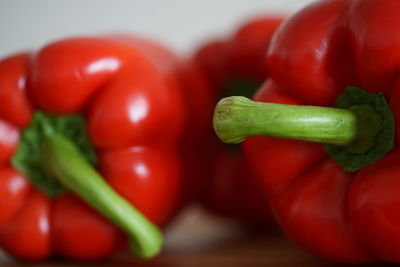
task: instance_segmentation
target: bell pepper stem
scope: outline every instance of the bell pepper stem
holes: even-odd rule
[[[144,258],[152,257],[160,251],[163,240],[162,235],[159,229],[147,219],[134,207],[127,201],[116,193],[104,180],[101,176],[82,156],[74,144],[68,139],[58,134],[51,134],[45,141],[42,148],[42,156],[41,160],[47,171],[51,172],[64,186],[79,196],[99,212],[110,220],[128,235],[132,253],[136,256]]]
[[[239,143],[251,136],[265,136],[322,143],[348,147],[351,150],[358,151],[361,153],[373,145],[375,138],[381,127],[380,118],[370,106],[357,106],[352,109],[345,109],[326,107],[292,105],[258,102],[239,96],[234,96],[220,100],[216,107],[214,115],[214,128],[218,136],[223,142],[230,143]]]

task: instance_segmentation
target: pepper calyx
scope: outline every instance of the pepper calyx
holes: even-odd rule
[[[337,162],[342,165],[343,169],[348,172],[354,172],[364,167],[374,163],[380,159],[389,151],[394,147],[395,123],[393,115],[384,95],[371,93],[356,87],[349,86],[341,96],[337,100],[334,107],[353,111],[357,116],[357,135],[351,144],[344,146],[339,146],[328,144],[324,145],[325,151]]]
[[[47,171],[45,166],[46,162],[43,162],[42,151],[42,145],[48,137],[54,134],[60,134],[73,142],[77,147],[84,158],[93,166],[97,163],[96,154],[87,136],[84,118],[79,115],[51,115],[41,111],[35,111],[29,125],[22,132],[18,148],[11,160],[11,164],[28,178],[32,184],[46,195],[52,198],[57,196],[65,191],[64,186]]]

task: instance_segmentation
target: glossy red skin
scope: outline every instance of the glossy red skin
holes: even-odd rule
[[[29,181],[11,166],[9,161],[18,144],[19,134],[29,122],[34,110],[38,109],[57,114],[81,113],[87,121],[89,138],[101,161],[97,167],[114,189],[134,205],[157,225],[165,225],[179,204],[183,170],[181,157],[178,151],[186,117],[176,56],[164,48],[148,41],[133,37],[119,36],[107,36],[70,39],[52,43],[35,54],[20,54],[0,61],[0,180],[0,246],[12,256],[27,260],[41,260],[56,254],[67,258],[79,260],[92,260],[105,257],[123,245],[124,237],[116,227],[76,197],[69,193],[61,195],[54,199],[49,199],[31,187]]]
[[[27,82],[30,60],[30,54],[26,53],[22,53],[2,60],[0,66],[0,82],[1,86],[0,95],[0,99],[1,103],[7,103],[0,106],[0,118],[7,118],[7,121],[19,128],[27,126],[30,120],[33,110],[33,106],[26,93]],[[18,113],[14,111],[18,109]]]
[[[182,181],[178,178],[182,177],[181,163],[179,160],[179,154],[176,148],[166,147],[162,147],[157,144],[152,146],[138,146],[127,148],[100,152],[100,170],[102,174],[113,187],[125,198],[135,205],[135,207],[142,211],[146,211],[146,216],[151,220],[158,223],[160,225],[164,225],[168,220],[177,204],[176,199],[180,194]],[[135,192],[132,192],[133,187]],[[114,164],[118,162],[121,164]],[[162,202],[162,209],[160,206]]]
[[[75,259],[95,259],[100,255],[106,255],[120,247],[124,244],[124,235],[110,222],[107,219],[100,215],[76,196],[70,193],[67,193],[57,197],[52,206],[53,210],[50,220],[52,227],[51,238],[54,251],[61,251],[64,257]]]
[[[400,263],[400,196],[397,189],[400,183],[399,168],[400,152],[398,148],[399,132],[397,130],[396,147],[378,162],[357,172],[347,173],[326,154],[320,144],[263,137],[252,137],[244,142],[244,149],[252,166],[263,184],[262,188],[271,201],[273,209],[280,224],[289,237],[302,247],[322,257],[341,262],[359,263],[380,260]],[[270,77],[254,98],[258,101],[278,103],[317,105],[330,106],[342,92],[347,85],[354,85],[371,92],[382,92],[386,96],[396,120],[396,128],[399,128],[399,119],[400,89],[398,79],[400,32],[396,26],[400,24],[400,1],[392,0],[329,0],[314,3],[293,16],[276,32],[268,53],[268,62]]]
[[[50,254],[52,250],[50,234],[50,201],[41,192],[34,190],[27,196],[24,203],[18,211],[4,224],[0,230],[0,241],[3,249],[14,256],[22,259],[39,260]]]
[[[193,57],[207,76],[211,87],[214,106],[222,96],[227,94],[226,85],[233,81],[242,80],[257,81],[261,83],[267,76],[268,72],[265,62],[267,48],[273,33],[284,19],[280,16],[263,16],[247,21],[228,38],[209,42],[200,48]],[[222,145],[213,134],[204,138],[208,151],[214,151],[211,160],[209,152],[207,156],[211,161],[208,171],[207,179],[203,179],[202,192],[200,200],[206,208],[214,213],[249,223],[272,222],[267,201],[259,190],[258,185],[250,168],[240,149],[236,149],[231,146]]]

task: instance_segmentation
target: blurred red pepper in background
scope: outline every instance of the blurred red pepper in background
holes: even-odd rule
[[[210,41],[198,49],[194,56],[195,61],[206,75],[210,86],[210,96],[214,105],[222,96],[239,95],[251,96],[267,77],[268,73],[266,62],[266,54],[272,35],[283,20],[283,16],[264,15],[250,20],[243,24],[228,38]],[[258,223],[272,222],[271,216],[266,211],[267,202],[259,190],[252,173],[244,156],[239,146],[221,144],[216,138],[214,132],[202,138],[203,142],[197,149],[211,163],[202,175],[198,176],[196,184],[199,191],[198,197],[207,209],[217,214],[247,222]]]

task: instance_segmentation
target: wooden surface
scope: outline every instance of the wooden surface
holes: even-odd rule
[[[127,252],[122,252],[109,259],[94,263],[76,263],[57,260],[39,263],[19,263],[0,256],[0,266],[12,266],[17,267],[21,266],[54,267],[79,266],[135,266],[142,267],[161,266],[165,267],[174,266],[205,266],[209,267],[218,266],[240,267],[267,266],[303,266],[343,266],[343,265],[326,261],[313,256],[301,250],[278,233],[260,233],[245,231],[237,225],[207,216],[201,211],[196,209],[187,212],[174,224],[170,228],[167,233],[165,249],[162,254],[152,260],[139,260],[132,258]],[[391,266],[389,263],[369,266]]]

